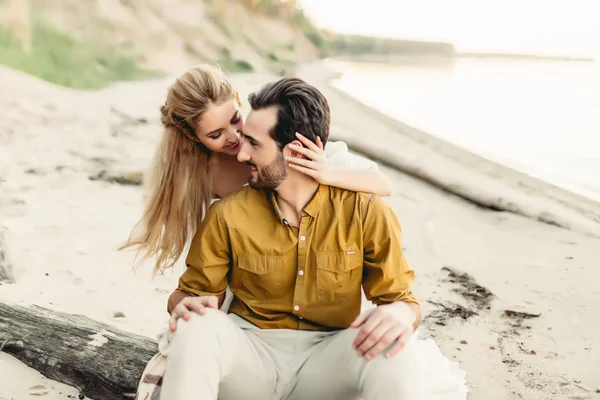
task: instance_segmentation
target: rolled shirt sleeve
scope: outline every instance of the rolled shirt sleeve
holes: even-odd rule
[[[379,305],[399,301],[419,304],[411,289],[414,279],[414,272],[406,261],[401,245],[401,229],[399,221],[390,206],[374,194],[367,203],[364,215],[364,261],[364,270],[363,287],[367,299]]]
[[[228,274],[231,268],[230,241],[226,223],[223,216],[223,208],[221,202],[215,202],[209,209],[193,238],[186,261],[187,269],[179,280],[178,290],[194,296],[220,295],[225,293],[228,283]]]

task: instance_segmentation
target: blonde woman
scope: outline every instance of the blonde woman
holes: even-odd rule
[[[145,258],[156,257],[154,272],[159,273],[172,266],[180,257],[188,240],[194,233],[212,199],[225,197],[243,187],[249,181],[250,169],[246,164],[237,161],[244,120],[239,96],[226,76],[220,69],[209,65],[200,65],[189,70],[176,79],[168,91],[166,102],[161,108],[161,119],[164,129],[164,134],[155,154],[149,178],[149,191],[143,215],[122,249],[132,247],[139,249]],[[297,149],[307,158],[290,160],[291,166],[312,177],[322,184],[341,187],[348,190],[368,192],[386,196],[391,192],[389,183],[372,162],[350,154],[342,142],[328,143],[326,153],[321,142],[317,147],[310,141],[300,136],[306,147]]]

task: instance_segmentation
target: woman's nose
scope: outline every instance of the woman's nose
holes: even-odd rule
[[[242,149],[238,152],[237,156],[237,160],[240,162],[246,162],[250,160],[250,158],[248,154]]]
[[[232,126],[232,128],[228,130],[228,134],[227,138],[229,142],[234,143],[240,140],[240,135]]]

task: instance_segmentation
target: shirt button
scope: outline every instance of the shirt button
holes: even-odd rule
[[[300,276],[303,276],[304,275],[304,271],[302,270],[301,270],[298,272]]]
[[[300,236],[300,240],[303,241],[307,240],[305,239],[307,238],[303,235],[304,236]]]
[[[300,316],[298,317],[300,321],[301,320],[304,318]]]
[[[301,308],[297,305],[296,305],[292,308],[296,311],[297,311]]]

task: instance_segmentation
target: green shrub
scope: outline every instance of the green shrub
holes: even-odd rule
[[[244,60],[239,60],[231,58],[224,58],[219,61],[220,66],[226,71],[231,72],[252,72],[254,69],[251,64]]]
[[[22,46],[9,30],[0,28],[0,63],[25,72],[56,84],[74,88],[87,89],[95,89],[104,87],[112,82],[147,77],[156,76],[156,73],[139,68],[133,58],[120,53],[116,46],[111,46],[85,42],[76,39],[36,17],[32,19],[32,41],[30,54],[25,53]]]

